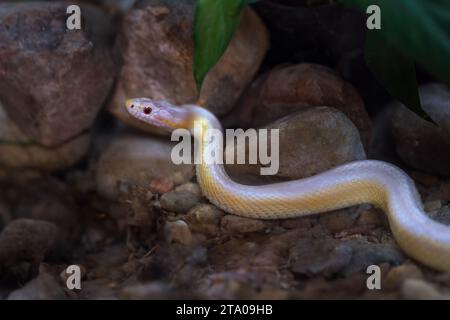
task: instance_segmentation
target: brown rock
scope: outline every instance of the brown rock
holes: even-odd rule
[[[235,119],[240,127],[260,127],[289,114],[309,107],[324,106],[333,107],[343,112],[357,127],[362,137],[363,142],[368,145],[371,139],[371,123],[361,98],[353,86],[342,79],[327,67],[311,64],[299,64],[287,66],[281,66],[272,70],[258,79],[243,95],[235,111],[231,116]]]
[[[355,221],[355,212],[351,209],[341,209],[343,210],[338,210],[334,212],[324,213],[319,216],[319,221],[325,228],[327,230],[331,233],[337,233],[348,229],[352,226]]]
[[[227,215],[222,218],[221,226],[228,232],[232,234],[242,234],[262,231],[266,228],[266,224],[260,220],[241,217],[233,215]]]
[[[170,242],[172,242],[187,245],[191,244],[193,240],[192,234],[187,223],[181,220],[176,220],[178,221],[171,222],[167,222],[166,225],[166,231],[168,234],[168,238]]]
[[[125,99],[135,97],[145,97],[165,100],[178,105],[200,101],[202,105],[220,116],[232,108],[245,87],[249,83],[256,72],[268,48],[268,38],[267,31],[258,17],[250,8],[245,10],[238,29],[226,52],[206,78],[199,97],[198,96],[192,71],[193,57],[193,45],[192,36],[195,1],[163,0],[165,1],[150,0],[143,1],[125,16],[122,27],[121,37],[118,43],[124,62],[110,107],[111,112],[124,122],[147,131],[151,130],[128,115],[124,107]]]
[[[46,147],[29,141],[29,139],[6,114],[0,103],[0,167],[11,169],[33,169],[45,171],[52,171],[59,170],[70,167],[76,163],[87,153],[90,142],[90,138],[88,134],[82,134],[56,147]]]
[[[279,170],[275,177],[285,179],[297,179],[313,175],[347,162],[365,159],[365,153],[357,129],[343,113],[335,109],[326,107],[319,107],[306,109],[302,111],[285,117],[266,127],[272,129],[279,128]],[[242,180],[242,176],[251,174],[255,177],[259,177],[261,165],[257,164],[232,164],[225,167],[236,180]],[[261,142],[266,143],[270,152],[270,142]],[[229,147],[225,152],[230,152]],[[267,179],[268,176],[260,178]]]
[[[383,287],[390,289],[395,289],[400,288],[405,281],[409,279],[422,279],[423,277],[421,270],[415,265],[411,264],[404,264],[399,266],[394,267],[389,271],[385,280]]]
[[[188,211],[200,201],[202,194],[200,188],[197,184],[193,183],[186,183],[165,194],[160,198],[161,206],[163,208],[166,210],[179,213],[185,213]]]
[[[101,194],[112,199],[117,197],[119,193],[119,187],[121,184],[128,185],[136,185],[145,188],[150,188],[151,182],[155,179],[163,178],[170,181],[175,185],[180,185],[190,180],[194,174],[194,167],[191,165],[175,165],[171,160],[171,152],[173,144],[165,139],[159,139],[148,136],[136,134],[125,134],[115,138],[114,140],[103,153],[99,160],[96,177],[97,188]]]
[[[0,268],[2,276],[11,275],[19,277],[27,278],[30,274],[43,260],[48,254],[57,247],[61,234],[59,228],[54,224],[49,222],[29,219],[17,219],[8,224],[3,230],[0,235]]]
[[[113,82],[115,72],[110,53],[106,43],[106,33],[108,18],[99,11],[90,6],[82,7],[85,27],[79,31],[70,31],[66,29],[67,5],[63,3],[41,2],[43,3],[8,3],[0,4],[0,97],[10,115],[28,137],[48,146],[53,146],[68,140],[90,127],[103,103]]]
[[[396,146],[396,150],[399,157],[408,165],[412,167],[428,173],[449,176],[450,174],[450,91],[446,86],[438,84],[430,84],[419,88],[419,91],[423,108],[438,125],[437,126],[421,118],[405,107],[398,104],[394,104],[395,111],[393,121],[393,134]]]
[[[220,228],[220,224],[222,216],[224,216],[224,212],[212,205],[208,204],[199,204],[190,210],[186,217],[186,221],[188,222],[190,227],[192,231],[204,234],[212,237],[218,235]]]

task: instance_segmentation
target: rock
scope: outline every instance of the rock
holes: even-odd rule
[[[395,141],[397,154],[406,164],[416,169],[432,174],[443,175],[447,176],[450,175],[450,133],[450,90],[446,86],[434,83],[420,87],[419,91],[423,108],[437,124],[437,126],[421,118],[405,107],[398,104],[391,106],[395,111],[392,126],[393,136]]]
[[[178,221],[171,222],[167,222],[166,225],[166,230],[168,234],[168,237],[170,242],[179,243],[185,245],[189,245],[192,243],[193,239],[192,234],[187,223],[181,220],[176,220]]]
[[[371,123],[361,98],[353,86],[342,79],[327,67],[311,64],[298,64],[287,66],[281,66],[272,70],[267,74],[258,79],[252,87],[242,97],[236,109],[231,116],[237,119],[238,127],[261,127],[289,114],[300,111],[310,107],[325,106],[333,107],[344,113],[355,125],[358,129],[365,145],[369,145],[371,138]]]
[[[446,225],[449,225],[450,227],[450,207],[448,206],[444,206],[431,213],[430,215],[432,219]]]
[[[437,300],[450,299],[450,296],[446,296],[442,294],[437,290],[433,284],[429,283],[424,280],[420,279],[407,279],[403,284],[401,290],[402,298],[408,300]]]
[[[104,196],[113,199],[117,197],[119,193],[119,184],[126,184],[137,185],[145,188],[150,186],[153,179],[166,179],[177,185],[187,182],[194,176],[194,167],[191,165],[175,165],[171,160],[171,152],[173,144],[165,139],[159,139],[148,136],[135,134],[120,135],[114,139],[101,156],[98,163],[96,176],[97,190]]]
[[[313,276],[317,275],[330,276],[338,272],[350,263],[353,253],[352,248],[344,244],[329,238],[322,239],[305,238],[307,239],[300,239],[298,243],[291,250],[289,260],[291,263],[291,271],[295,274],[299,274],[305,276]]]
[[[70,167],[76,163],[87,153],[90,143],[90,138],[88,134],[82,134],[56,147],[46,147],[30,141],[29,139],[7,115],[0,103],[0,167],[8,169],[33,169],[47,171],[54,171],[64,169]]]
[[[48,254],[55,250],[61,237],[60,229],[52,223],[44,221],[25,219],[17,219],[8,224],[3,230],[0,235],[0,273],[3,276],[9,275],[26,278],[32,273],[34,268],[38,266]]]
[[[266,224],[263,221],[255,219],[245,218],[233,215],[227,215],[222,218],[221,226],[228,232],[232,234],[243,234],[262,231],[266,228]]]
[[[431,200],[424,203],[424,210],[428,213],[430,213],[438,211],[442,206],[442,204],[440,200]]]
[[[175,104],[185,104],[198,102],[218,115],[223,115],[232,108],[246,86],[254,76],[268,48],[268,34],[258,16],[249,8],[244,11],[240,24],[227,50],[219,62],[207,76],[198,97],[192,69],[193,59],[193,24],[195,1],[159,0],[142,1],[125,15],[118,46],[124,62],[112,100],[109,108],[114,115],[124,122],[147,131],[152,130],[129,116],[124,107],[125,99],[132,97],[145,97],[166,100]]]
[[[29,282],[23,287],[14,291],[8,296],[7,300],[64,300],[68,298],[63,288],[62,284],[58,282],[57,278],[47,271],[41,266],[39,275],[35,278]]]
[[[115,68],[107,42],[109,38],[108,32],[110,20],[101,11],[90,6],[82,6],[84,27],[79,31],[70,31],[66,29],[67,4],[61,3],[41,2],[43,3],[4,3],[0,5],[0,98],[11,117],[29,138],[47,146],[54,146],[72,138],[91,126],[113,83],[115,72]]]
[[[186,220],[190,227],[193,232],[201,233],[211,237],[217,236],[219,234],[220,228],[221,219],[225,213],[216,207],[210,204],[198,204],[187,213]]]
[[[391,245],[387,244],[378,244],[361,241],[349,241],[345,244],[352,248],[352,257],[350,262],[342,272],[345,275],[349,275],[357,272],[364,271],[371,265],[379,265],[383,263],[388,263],[392,265],[399,265],[404,261],[405,257],[401,252]]]
[[[343,210],[338,210],[334,212],[326,213],[319,215],[319,222],[324,226],[326,230],[333,234],[349,229],[353,224],[355,222],[356,214],[353,209],[341,209]]]
[[[161,206],[164,209],[172,212],[181,213],[186,213],[200,201],[202,194],[200,188],[197,184],[193,183],[186,183],[165,194],[160,198]]]
[[[406,264],[394,267],[393,267],[388,273],[384,282],[382,285],[383,288],[391,289],[395,289],[400,288],[405,281],[409,279],[422,279],[423,277],[422,271],[415,265],[411,264]]]
[[[270,129],[279,129],[279,170],[275,177],[285,179],[297,179],[317,174],[347,162],[365,159],[365,153],[357,130],[348,118],[341,112],[336,109],[325,107],[307,109],[285,117],[266,127]],[[237,180],[242,180],[242,176],[249,175],[259,178],[261,165],[257,164],[233,164],[226,166],[228,172]],[[270,153],[270,139],[259,142],[267,145]],[[228,146],[226,152],[232,151]],[[237,149],[245,146],[237,145]],[[268,175],[260,179],[267,179]]]
[[[388,226],[388,223],[386,217],[382,211],[378,209],[371,207],[361,212],[356,222],[358,225],[365,226],[369,225],[376,226],[385,225],[383,226]]]

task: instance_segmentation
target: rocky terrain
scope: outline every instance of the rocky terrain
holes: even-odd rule
[[[296,219],[267,221],[246,219],[225,213],[202,196],[192,165],[173,165],[170,155],[173,144],[168,136],[131,118],[124,108],[125,98],[140,96],[164,99],[176,104],[198,103],[215,113],[227,128],[280,128],[280,170],[274,178],[259,177],[259,165],[227,165],[227,171],[237,181],[253,184],[304,178],[353,160],[372,159],[386,160],[401,167],[414,179],[429,217],[450,226],[450,90],[423,74],[420,91],[423,107],[437,123],[436,127],[390,99],[363,65],[361,39],[352,26],[361,20],[357,13],[336,6],[329,28],[317,29],[315,23],[330,9],[310,8],[317,18],[300,24],[292,22],[308,16],[308,8],[288,9],[277,1],[261,3],[246,11],[228,50],[207,77],[200,93],[196,92],[192,71],[193,52],[192,35],[194,0],[144,0],[136,1],[85,1],[82,6],[84,28],[80,31],[65,30],[66,2],[0,2],[0,299],[174,299],[178,298],[231,299],[450,299],[450,273],[436,272],[407,257],[396,245],[383,212],[367,205]],[[367,290],[367,266],[379,264],[382,274],[382,290]],[[66,266],[82,266],[81,290],[68,290]],[[315,30],[316,43],[306,36],[310,28]]]

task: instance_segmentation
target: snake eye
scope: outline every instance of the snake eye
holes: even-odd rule
[[[149,107],[145,107],[143,110],[144,114],[149,115],[152,111],[153,110]]]

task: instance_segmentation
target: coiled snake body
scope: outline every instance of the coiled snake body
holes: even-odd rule
[[[237,183],[230,179],[222,164],[208,164],[205,160],[196,166],[197,178],[203,193],[212,203],[230,213],[244,217],[262,219],[279,219],[299,217],[365,203],[370,203],[384,210],[387,215],[392,232],[399,246],[409,255],[426,265],[442,271],[450,271],[450,228],[429,218],[423,210],[420,198],[413,182],[402,170],[386,162],[366,160],[345,164],[323,173],[308,178],[259,186],[250,186]],[[163,101],[142,98],[127,100],[126,107],[130,114],[140,120],[155,126],[172,131],[178,128],[192,130],[195,121],[201,124],[202,132],[211,129],[223,130],[219,121],[208,111],[200,107],[191,105],[177,107]],[[199,148],[202,158],[208,145],[217,142],[205,140],[201,134]]]

